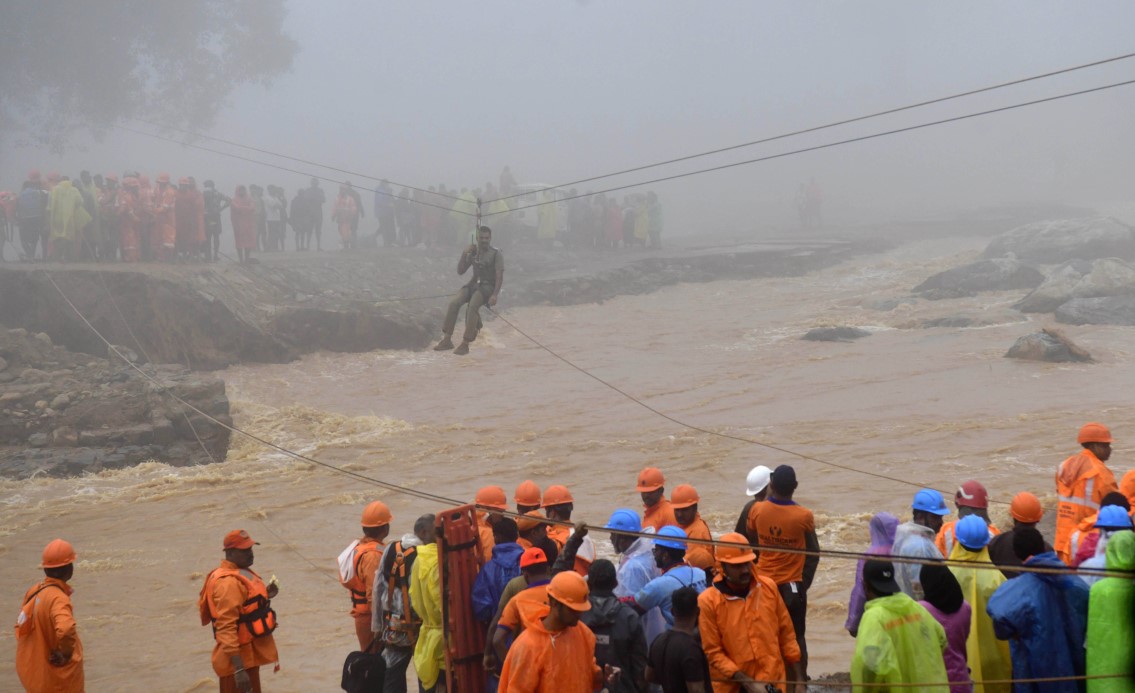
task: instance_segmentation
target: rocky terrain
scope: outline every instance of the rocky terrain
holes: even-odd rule
[[[39,475],[68,476],[130,466],[153,458],[172,465],[192,465],[226,457],[231,432],[197,414],[188,412],[165,391],[172,392],[207,414],[231,425],[224,381],[208,374],[195,374],[180,366],[142,366],[159,384],[152,383],[118,358],[112,360],[74,353],[53,344],[49,335],[18,329],[0,329],[0,476],[21,479]]]

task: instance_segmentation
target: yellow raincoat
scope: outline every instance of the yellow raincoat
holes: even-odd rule
[[[1012,667],[1008,641],[997,639],[994,631],[993,622],[986,609],[989,598],[1006,579],[1000,571],[976,568],[950,567],[959,582],[965,599],[971,605],[972,615],[970,632],[967,642],[967,660],[973,681],[994,680],[1007,680],[1012,678]],[[966,549],[957,541],[949,558],[953,561],[962,561],[974,563],[991,563],[987,547],[975,552]],[[974,693],[1011,693],[1012,684],[974,685]]]
[[[634,237],[639,240],[644,241],[647,239],[649,230],[649,211],[644,200],[639,200],[635,205],[635,214]]]
[[[84,207],[82,194],[72,185],[71,181],[61,181],[51,191],[48,204],[48,215],[50,227],[50,238],[54,240],[58,239],[73,241],[78,238],[78,233],[91,222],[92,218]]]
[[[537,207],[538,219],[537,238],[541,240],[555,240],[558,224],[557,215],[557,209],[558,203],[554,202],[554,197],[552,193],[545,192],[542,197],[541,202],[541,206]]]
[[[422,619],[421,630],[414,650],[413,661],[417,675],[423,687],[429,689],[435,685],[445,665],[445,647],[442,620],[442,602],[437,543],[430,543],[417,547],[417,555],[412,570],[410,589],[410,600],[414,610]]]

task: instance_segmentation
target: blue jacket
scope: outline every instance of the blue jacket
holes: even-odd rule
[[[510,580],[520,575],[519,561],[524,549],[515,542],[494,545],[490,561],[484,565],[476,577],[472,593],[472,601],[475,618],[485,624],[490,623],[496,612],[501,595]]]
[[[1085,641],[1089,590],[1083,582],[1070,571],[1066,574],[1022,573],[1019,577],[1002,584],[987,602],[987,613],[992,617],[996,637],[1010,641],[1014,678],[1041,678],[1085,675]],[[1015,693],[1040,692],[1051,693],[1080,690],[1075,681],[1063,683],[1033,684],[1014,684]],[[1068,570],[1067,566],[1051,551],[1031,557],[1024,565]]]

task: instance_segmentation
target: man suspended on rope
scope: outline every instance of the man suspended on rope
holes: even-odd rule
[[[488,226],[481,226],[478,230],[476,244],[471,244],[462,254],[457,267],[457,274],[462,275],[471,267],[475,270],[471,281],[459,290],[450,303],[443,326],[443,339],[433,348],[437,351],[453,350],[453,354],[464,355],[469,353],[469,343],[474,340],[481,325],[479,310],[484,305],[495,306],[503,281],[504,261],[502,252],[490,244],[492,232]],[[455,349],[451,338],[455,327],[460,307],[467,303],[466,326],[462,341]]]

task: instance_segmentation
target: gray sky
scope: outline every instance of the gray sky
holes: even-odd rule
[[[681,2],[668,0],[565,2],[487,0],[477,3],[381,3],[345,0],[289,3],[288,31],[302,44],[293,71],[268,88],[250,87],[237,92],[209,134],[418,185],[480,186],[508,163],[521,182],[555,183],[723,146],[1135,50],[1135,5],[1128,2]],[[830,216],[853,220],[931,213],[982,204],[1046,201],[1108,205],[1129,195],[1128,163],[1135,153],[1130,126],[1135,86],[1073,100],[654,186],[666,206],[668,233],[762,227],[790,222],[796,185],[814,174],[825,191]],[[16,190],[27,169],[117,171],[127,167],[214,179],[226,190],[239,182],[278,183],[292,191],[307,178],[119,132],[104,142],[58,156],[26,148],[3,150],[0,187]],[[1135,59],[1030,85],[658,170],[659,176],[1132,78]],[[654,176],[646,172],[581,186],[587,189]]]

